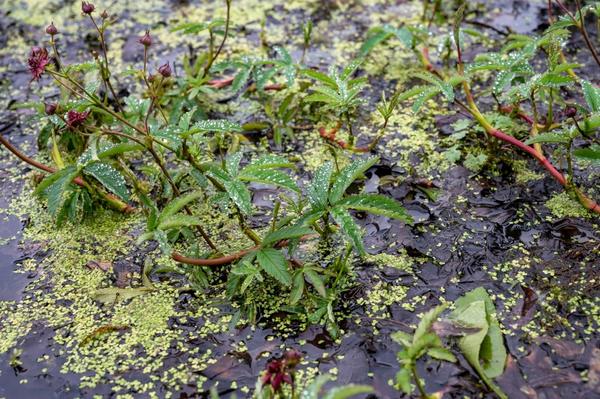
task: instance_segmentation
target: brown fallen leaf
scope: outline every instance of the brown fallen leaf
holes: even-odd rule
[[[107,272],[112,266],[112,262],[106,261],[90,260],[86,265],[90,270],[99,269],[105,272]]]

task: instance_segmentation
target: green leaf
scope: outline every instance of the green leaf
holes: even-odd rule
[[[337,87],[335,80],[323,73],[312,69],[305,69],[301,71],[302,74],[307,76],[324,84],[333,88]]]
[[[316,208],[323,208],[327,206],[328,200],[330,181],[333,170],[333,164],[330,162],[326,162],[317,169],[308,188],[307,193],[308,198],[311,205]]]
[[[304,274],[309,282],[315,289],[323,298],[327,298],[326,288],[320,275],[314,270],[306,268]]]
[[[301,395],[301,399],[320,399],[319,395],[323,385],[327,382],[331,380],[331,376],[327,374],[323,374],[316,377],[303,391]]]
[[[223,119],[217,120],[204,120],[196,122],[192,127],[190,131],[191,133],[204,132],[220,132],[224,133],[231,132],[242,132],[243,130],[240,124]],[[185,137],[190,134],[189,132],[181,136]]]
[[[427,354],[431,357],[438,360],[446,361],[454,363],[458,361],[457,360],[453,353],[447,349],[438,347],[435,347],[433,348],[428,349]]]
[[[369,386],[363,385],[348,384],[344,386],[332,388],[322,399],[346,399],[359,394],[364,394],[373,392],[373,388]]]
[[[295,182],[289,175],[280,171],[276,170],[249,170],[238,176],[239,180],[246,181],[250,181],[263,183],[272,185],[288,189],[292,191],[298,192],[300,191]]]
[[[371,34],[367,38],[361,47],[359,51],[360,56],[365,56],[377,45],[383,42],[392,36],[392,34],[383,30],[382,31],[380,27],[378,31],[371,31]]]
[[[236,152],[236,153],[228,155],[226,158],[225,163],[225,168],[229,176],[233,177],[237,176],[239,167],[239,165],[243,156],[242,152]]]
[[[477,332],[466,335],[459,340],[459,347],[467,360],[478,373],[486,384],[503,399],[507,396],[493,383],[492,379],[502,374],[507,356],[499,324],[495,316],[495,309],[493,303],[484,288],[479,287],[464,295],[455,302],[456,309],[451,313],[451,318],[464,326],[479,328]]]
[[[395,331],[397,332],[393,332],[390,336],[394,341],[404,346],[404,347],[408,347],[412,344],[413,338],[413,336],[405,332],[401,331]]]
[[[355,180],[363,175],[367,170],[378,162],[379,158],[377,157],[373,157],[353,162],[340,171],[340,173],[335,177],[334,182],[329,195],[329,199],[330,203],[334,204],[341,199],[347,189]]]
[[[265,272],[286,286],[290,286],[292,283],[292,278],[287,269],[287,263],[282,253],[278,250],[271,248],[263,248],[256,253],[256,257],[259,265]]]
[[[577,149],[573,152],[576,157],[582,159],[593,162],[597,164],[600,163],[600,150],[599,146],[594,148],[589,148]]]
[[[279,229],[269,233],[264,237],[261,243],[263,247],[268,247],[273,245],[283,240],[293,239],[302,237],[313,233],[313,230],[309,228],[296,225]]]
[[[229,197],[232,201],[239,209],[244,215],[249,215],[252,213],[251,194],[244,184],[238,180],[229,180],[222,183]]]
[[[182,214],[172,215],[161,219],[158,229],[165,231],[171,229],[183,227],[200,226],[207,223],[196,217]]]
[[[83,169],[83,172],[93,177],[101,183],[105,188],[125,201],[129,201],[129,191],[127,188],[125,180],[119,171],[107,163],[101,162],[95,162],[87,164]]]
[[[542,133],[532,137],[525,141],[525,144],[530,145],[536,143],[559,143],[566,144],[570,142],[572,138],[569,135],[561,133]]]
[[[413,338],[413,342],[417,342],[427,333],[431,330],[433,324],[437,319],[442,312],[448,307],[444,304],[440,305],[424,314],[419,323],[415,331]]]
[[[275,155],[266,155],[253,160],[247,165],[242,169],[240,173],[242,174],[248,171],[263,169],[284,168],[290,168],[294,166],[294,164],[290,162],[285,158],[281,156]]]
[[[580,82],[585,100],[592,113],[593,112],[600,112],[600,88],[596,87],[591,82],[582,79]]]
[[[330,214],[345,234],[352,242],[354,247],[359,253],[362,256],[366,255],[366,253],[362,241],[362,234],[360,229],[346,209],[339,207],[335,207],[330,210]]]
[[[407,223],[412,223],[412,217],[406,212],[405,208],[401,206],[399,202],[385,196],[378,194],[359,194],[346,197],[337,202],[336,206],[357,210],[366,211],[373,214],[381,215],[401,220]]]
[[[203,197],[203,193],[200,191],[195,191],[190,193],[186,194],[175,199],[165,206],[158,219],[158,223],[161,223],[169,217],[177,213],[187,205],[192,202],[198,199]]]
[[[290,295],[290,304],[294,305],[299,302],[302,297],[304,291],[305,285],[304,275],[301,271],[297,271],[293,278],[293,282],[292,289]]]
[[[396,383],[399,389],[403,391],[405,394],[409,394],[412,392],[411,377],[411,373],[410,368],[404,367],[397,372],[396,377]]]

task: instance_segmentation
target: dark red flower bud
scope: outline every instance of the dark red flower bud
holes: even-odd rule
[[[302,356],[301,352],[295,349],[290,349],[292,350],[287,351],[284,356],[285,360],[287,366],[292,368],[296,366],[300,361],[302,357]]]
[[[58,104],[56,103],[46,103],[45,106],[45,113],[48,115],[52,115],[56,113],[58,106]]]
[[[95,6],[91,3],[90,3],[83,1],[82,2],[82,12],[89,15],[90,14],[95,10]]]
[[[101,14],[102,15],[100,15],[102,19],[107,19],[109,16],[108,12],[106,11],[108,10],[104,10]]]
[[[58,30],[57,29],[53,23],[52,21],[51,24],[47,26],[45,31],[46,31],[47,34],[52,36],[58,34]]]
[[[569,118],[572,118],[576,116],[577,114],[577,110],[575,107],[571,106],[567,106],[564,111],[564,115]]]
[[[32,75],[32,80],[39,80],[49,62],[48,53],[46,49],[38,47],[33,47],[31,50],[30,55],[28,59],[28,64],[30,72]]]
[[[145,35],[139,38],[139,42],[146,47],[148,47],[152,45],[152,39],[150,35],[148,30],[146,30]]]
[[[168,62],[162,65],[158,68],[158,72],[165,78],[167,78],[171,76],[172,72],[172,70]]]
[[[73,110],[68,111],[66,118],[67,120],[67,125],[71,128],[75,128],[83,124],[83,123],[86,119],[90,113],[90,111],[80,112]]]

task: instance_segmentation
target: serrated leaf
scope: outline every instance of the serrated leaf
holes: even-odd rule
[[[158,226],[158,229],[166,231],[170,229],[185,227],[200,226],[207,223],[196,217],[188,215],[180,214],[176,214],[178,215],[173,215],[163,218],[162,219]]]
[[[247,171],[259,169],[274,168],[286,168],[293,167],[293,163],[289,162],[286,158],[276,155],[266,155],[253,160],[241,170],[242,175]]]
[[[125,201],[129,201],[129,191],[126,185],[126,181],[119,171],[107,163],[101,162],[93,162],[88,164],[83,168],[83,172],[93,177],[101,183],[105,188]]]
[[[525,144],[530,145],[536,143],[560,143],[564,144],[568,143],[571,139],[568,134],[558,133],[542,133],[532,137],[525,141]]]
[[[334,204],[341,199],[345,192],[352,183],[371,167],[377,163],[379,159],[377,156],[353,162],[340,171],[340,172],[335,178],[329,196],[330,203]]]
[[[446,361],[454,363],[458,361],[457,360],[453,353],[447,349],[438,347],[436,347],[428,349],[427,354],[431,357],[438,360]]]
[[[347,211],[347,210],[341,207],[335,207],[330,210],[330,214],[336,222],[341,228],[344,233],[351,241],[354,247],[359,253],[362,256],[367,255],[366,254],[362,240],[362,235],[361,231],[359,227],[354,221],[352,217]]]
[[[184,195],[179,197],[175,199],[165,206],[163,210],[158,218],[158,223],[161,223],[171,216],[175,214],[185,207],[188,204],[198,199],[203,197],[203,193],[200,191],[196,191]]]
[[[409,347],[412,343],[413,339],[412,335],[402,331],[394,331],[390,336],[394,341],[404,346],[405,347]]]
[[[231,132],[242,132],[243,130],[241,125],[237,123],[222,119],[217,120],[204,120],[196,122],[193,126],[191,130],[201,132],[220,132],[224,133]]]
[[[333,170],[333,164],[328,161],[317,169],[307,190],[307,194],[310,204],[315,208],[323,208],[327,206],[329,193],[330,181]]]
[[[290,304],[294,305],[299,302],[302,297],[304,291],[305,285],[304,275],[300,270],[293,276],[293,282],[292,289],[290,295]]]
[[[307,227],[297,226],[292,226],[279,229],[269,233],[264,237],[261,243],[263,247],[268,247],[279,242],[280,241],[290,239],[299,238],[313,233],[313,230]]]
[[[337,86],[336,82],[332,78],[321,72],[311,69],[305,69],[301,71],[302,74],[320,82],[330,87],[334,88]]]
[[[320,275],[314,270],[310,269],[305,269],[304,274],[309,282],[315,289],[323,298],[327,298],[327,293],[326,288],[322,279]]]
[[[300,191],[293,179],[287,174],[277,170],[260,170],[255,170],[246,171],[244,174],[240,174],[238,178],[243,181],[250,181],[263,183],[272,185],[288,189],[296,192]]]
[[[582,159],[596,163],[600,163],[600,148],[596,147],[597,148],[588,148],[576,149],[573,153],[576,157]]]
[[[582,79],[580,82],[585,100],[591,112],[600,112],[600,88],[596,87],[590,82]]]
[[[249,191],[246,187],[241,181],[237,180],[229,180],[222,183],[229,197],[232,201],[239,209],[244,215],[250,215],[252,212],[251,195]]]
[[[384,31],[379,28],[379,30],[371,33],[367,38],[359,50],[359,54],[362,56],[366,56],[374,47],[383,42],[392,36],[392,34],[388,32]]]
[[[400,204],[400,203],[388,197],[377,194],[359,194],[346,197],[336,203],[336,206],[339,206],[351,209],[365,211],[371,213],[405,221],[407,223],[412,223],[412,218]]]
[[[230,177],[235,177],[238,173],[238,171],[241,160],[243,156],[242,152],[236,152],[236,153],[228,155],[225,160],[225,168]]]
[[[256,258],[259,265],[265,272],[278,281],[287,286],[292,285],[292,278],[288,270],[285,258],[280,251],[272,248],[264,248],[256,252]]]

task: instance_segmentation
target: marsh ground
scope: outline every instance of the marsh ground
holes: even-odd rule
[[[337,375],[336,385],[350,382],[374,385],[378,398],[396,398],[400,394],[389,384],[398,369],[397,346],[389,337],[390,332],[414,326],[420,314],[443,300],[452,301],[476,286],[484,286],[494,296],[510,356],[507,369],[497,383],[513,398],[600,398],[599,295],[600,232],[597,219],[587,214],[533,163],[518,155],[510,162],[500,158],[495,169],[476,174],[461,162],[473,148],[460,147],[461,159],[447,156],[463,119],[432,103],[430,112],[416,116],[402,108],[392,120],[391,130],[379,147],[382,162],[367,173],[366,189],[386,193],[403,202],[417,222],[412,226],[369,215],[359,219],[366,232],[369,262],[355,261],[356,287],[345,294],[341,338],[333,341],[319,326],[302,331],[275,312],[254,327],[230,328],[232,310],[220,287],[200,294],[188,290],[186,281],[161,274],[152,277],[161,290],[114,306],[101,305],[92,298],[96,288],[118,284],[135,285],[145,261],[164,263],[154,246],[133,247],[143,220],[102,211],[83,226],[66,226],[57,231],[41,205],[27,194],[33,173],[2,150],[0,156],[0,397],[203,397],[215,383],[223,395],[247,395],[269,358],[295,347],[304,353],[299,380],[306,381],[319,372]],[[315,25],[315,39],[306,63],[321,68],[346,62],[355,55],[369,26],[418,19],[419,4],[405,1],[245,1],[234,2],[233,20],[235,35],[226,47],[228,55],[251,52],[260,47],[262,19],[267,45],[284,45],[296,59],[301,55],[302,23],[311,18]],[[40,125],[19,103],[49,98],[56,93],[30,82],[25,63],[29,47],[45,40],[43,29],[52,19],[59,28],[63,56],[74,59],[96,46],[75,2],[2,0],[0,11],[0,125],[3,133],[29,153],[35,153],[35,134]],[[96,4],[121,17],[109,36],[111,60],[117,67],[142,62],[137,37],[147,28],[159,39],[153,55],[152,65],[176,61],[198,39],[169,32],[168,26],[178,20],[205,20],[224,13],[220,2],[155,1]],[[363,68],[370,80],[369,101],[360,114],[359,130],[365,142],[373,134],[374,108],[382,89],[391,90],[403,84],[411,68],[417,67],[411,55],[392,43],[375,50]],[[464,359],[458,365],[428,361],[418,365],[430,391],[445,391],[447,397],[490,397]],[[531,35],[545,26],[544,1],[485,2],[479,21]],[[316,131],[309,129],[279,151],[297,156],[302,177],[308,176],[326,155]],[[245,122],[261,117],[257,99],[251,95],[236,99],[223,99],[209,112]],[[598,168],[577,171],[583,185],[598,199]],[[266,214],[272,206],[271,190],[256,186],[254,201]],[[576,41],[569,47],[569,54],[585,65],[589,59]],[[265,152],[266,140],[253,136],[246,150]],[[92,260],[112,263],[109,271],[85,266]],[[515,180],[514,169],[528,165],[534,172]],[[435,200],[423,191],[424,179],[438,189]],[[206,209],[207,214],[226,226],[228,221]],[[108,326],[108,333],[97,334],[99,328]]]

